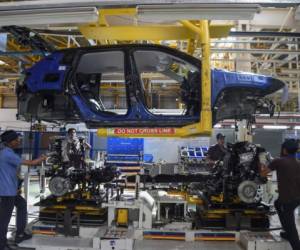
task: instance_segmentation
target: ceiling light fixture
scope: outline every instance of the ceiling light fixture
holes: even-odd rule
[[[289,127],[290,126],[284,125],[263,125],[263,129],[288,129]]]
[[[65,24],[78,23],[85,23],[96,22],[98,19],[98,11],[96,7],[66,7],[62,8],[43,8],[29,9],[7,10],[0,10],[0,26],[17,25],[21,25],[23,26],[30,25],[60,24],[65,23]]]
[[[254,18],[254,14],[260,12],[260,5],[256,4],[214,4],[187,4],[165,5],[139,5],[137,8],[138,20],[142,21],[155,22],[161,22],[179,20],[245,20],[250,20]]]

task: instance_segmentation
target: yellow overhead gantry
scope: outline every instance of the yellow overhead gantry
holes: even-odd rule
[[[112,43],[115,41],[125,41],[148,40],[152,41],[171,40],[188,40],[187,52],[192,55],[197,45],[199,44],[202,52],[201,63],[202,61],[201,76],[201,100],[201,110],[199,122],[178,128],[169,127],[145,128],[99,128],[97,132],[98,136],[135,137],[185,137],[210,135],[212,130],[211,90],[210,50],[210,38],[218,38],[227,36],[232,25],[210,25],[207,20],[193,21],[184,20],[180,21],[181,25],[143,25],[139,26],[135,25],[129,26],[109,26],[106,17],[115,15],[118,16],[123,15],[136,16],[136,9],[131,8],[129,9],[104,9],[99,11],[100,13],[99,23],[81,26],[79,31],[88,39],[95,39],[101,42],[108,43]]]

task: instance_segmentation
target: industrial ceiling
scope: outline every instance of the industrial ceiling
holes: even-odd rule
[[[5,27],[11,25],[25,26],[33,30],[38,34],[49,44],[57,49],[107,44],[128,43],[158,43],[173,47],[192,54],[196,57],[201,57],[197,37],[186,28],[183,21],[188,19],[197,26],[197,19],[210,19],[211,47],[211,53],[212,67],[223,68],[230,70],[239,70],[276,76],[287,83],[290,94],[290,100],[286,107],[286,111],[297,111],[299,95],[299,47],[300,10],[298,6],[300,1],[266,1],[244,1],[209,1],[193,0],[188,1],[180,0],[160,1],[156,0],[132,1],[117,1],[113,0],[101,1],[65,0],[61,1],[0,1],[0,22],[2,26],[0,37],[0,93],[1,107],[12,107],[16,105],[14,90],[16,84],[25,68],[29,67],[44,56],[42,52],[26,43],[22,43],[21,39],[11,34]]]

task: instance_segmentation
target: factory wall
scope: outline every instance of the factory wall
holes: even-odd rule
[[[152,154],[154,162],[155,161],[163,160],[167,162],[178,162],[178,151],[180,147],[185,146],[193,147],[204,146],[208,146],[216,143],[215,135],[221,131],[226,137],[226,141],[231,143],[235,141],[234,129],[215,129],[211,137],[205,137],[189,139],[171,139],[149,138],[144,138],[144,154]],[[267,149],[275,157],[279,155],[280,150],[280,146],[284,138],[295,138],[300,139],[300,132],[297,130],[277,130],[255,129],[254,131],[253,142],[261,145]],[[0,109],[0,130],[13,129],[19,131],[29,131],[30,127],[30,123],[19,121],[16,118],[17,109]],[[74,127],[79,131],[84,131],[83,133],[88,137],[87,139],[93,146],[93,150],[91,156],[95,157],[97,151],[107,151],[107,138],[99,138],[96,134],[95,130],[89,135],[88,131],[84,124],[70,124],[65,128]],[[24,144],[28,146],[27,133],[25,133]],[[39,144],[35,144],[34,140],[32,143],[32,147],[39,146]],[[41,149],[45,150],[41,144]],[[53,131],[58,130],[54,128]],[[39,138],[42,140],[43,137]]]
[[[281,143],[283,142],[285,138],[300,138],[300,134],[299,132],[297,136],[297,130],[281,130],[255,129],[253,132],[253,143],[258,144],[265,148],[266,148],[266,150],[270,152],[273,157],[275,157],[279,156],[280,152]],[[222,133],[226,136],[226,140],[224,141],[231,143],[235,142],[235,134],[234,129],[215,129],[213,134],[210,140],[210,145],[211,145],[217,142],[215,138],[216,134],[220,132]]]
[[[266,150],[270,152],[273,157],[277,157],[280,155],[280,151],[281,145],[285,138],[289,137],[288,135],[288,131],[282,130],[272,130],[260,129],[256,129],[253,137],[253,141],[255,144],[259,144],[263,147],[267,149]]]
[[[193,147],[205,146],[209,145],[209,137],[200,137],[202,138],[186,139],[171,139],[149,138],[144,138],[144,154],[149,154],[153,155],[153,161],[156,162],[162,160],[167,162],[174,163],[178,162],[178,154],[180,147],[184,146]],[[94,158],[97,151],[107,151],[107,138],[100,138],[95,134],[92,135],[93,152],[92,154]]]
[[[153,154],[153,161],[156,162],[161,160],[173,163],[178,161],[178,154],[180,147],[185,146],[192,147],[207,146],[212,145],[216,143],[216,134],[220,132],[226,136],[226,142],[232,143],[235,142],[235,134],[234,129],[216,129],[211,137],[204,137],[184,139],[174,138],[170,139],[150,138],[144,138],[144,154]],[[264,147],[275,157],[279,156],[280,148],[282,141],[286,138],[300,138],[300,133],[295,130],[274,130],[256,129],[254,133],[253,140],[254,143],[259,144]],[[107,147],[107,138],[99,138],[95,133],[93,136],[93,141],[94,151],[106,151]]]

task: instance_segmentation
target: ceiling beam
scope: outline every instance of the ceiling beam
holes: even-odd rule
[[[268,49],[243,49],[225,48],[212,48],[211,51],[213,53],[242,53],[261,54],[274,54],[293,55],[300,55],[300,50],[288,50],[278,49],[273,51]]]

